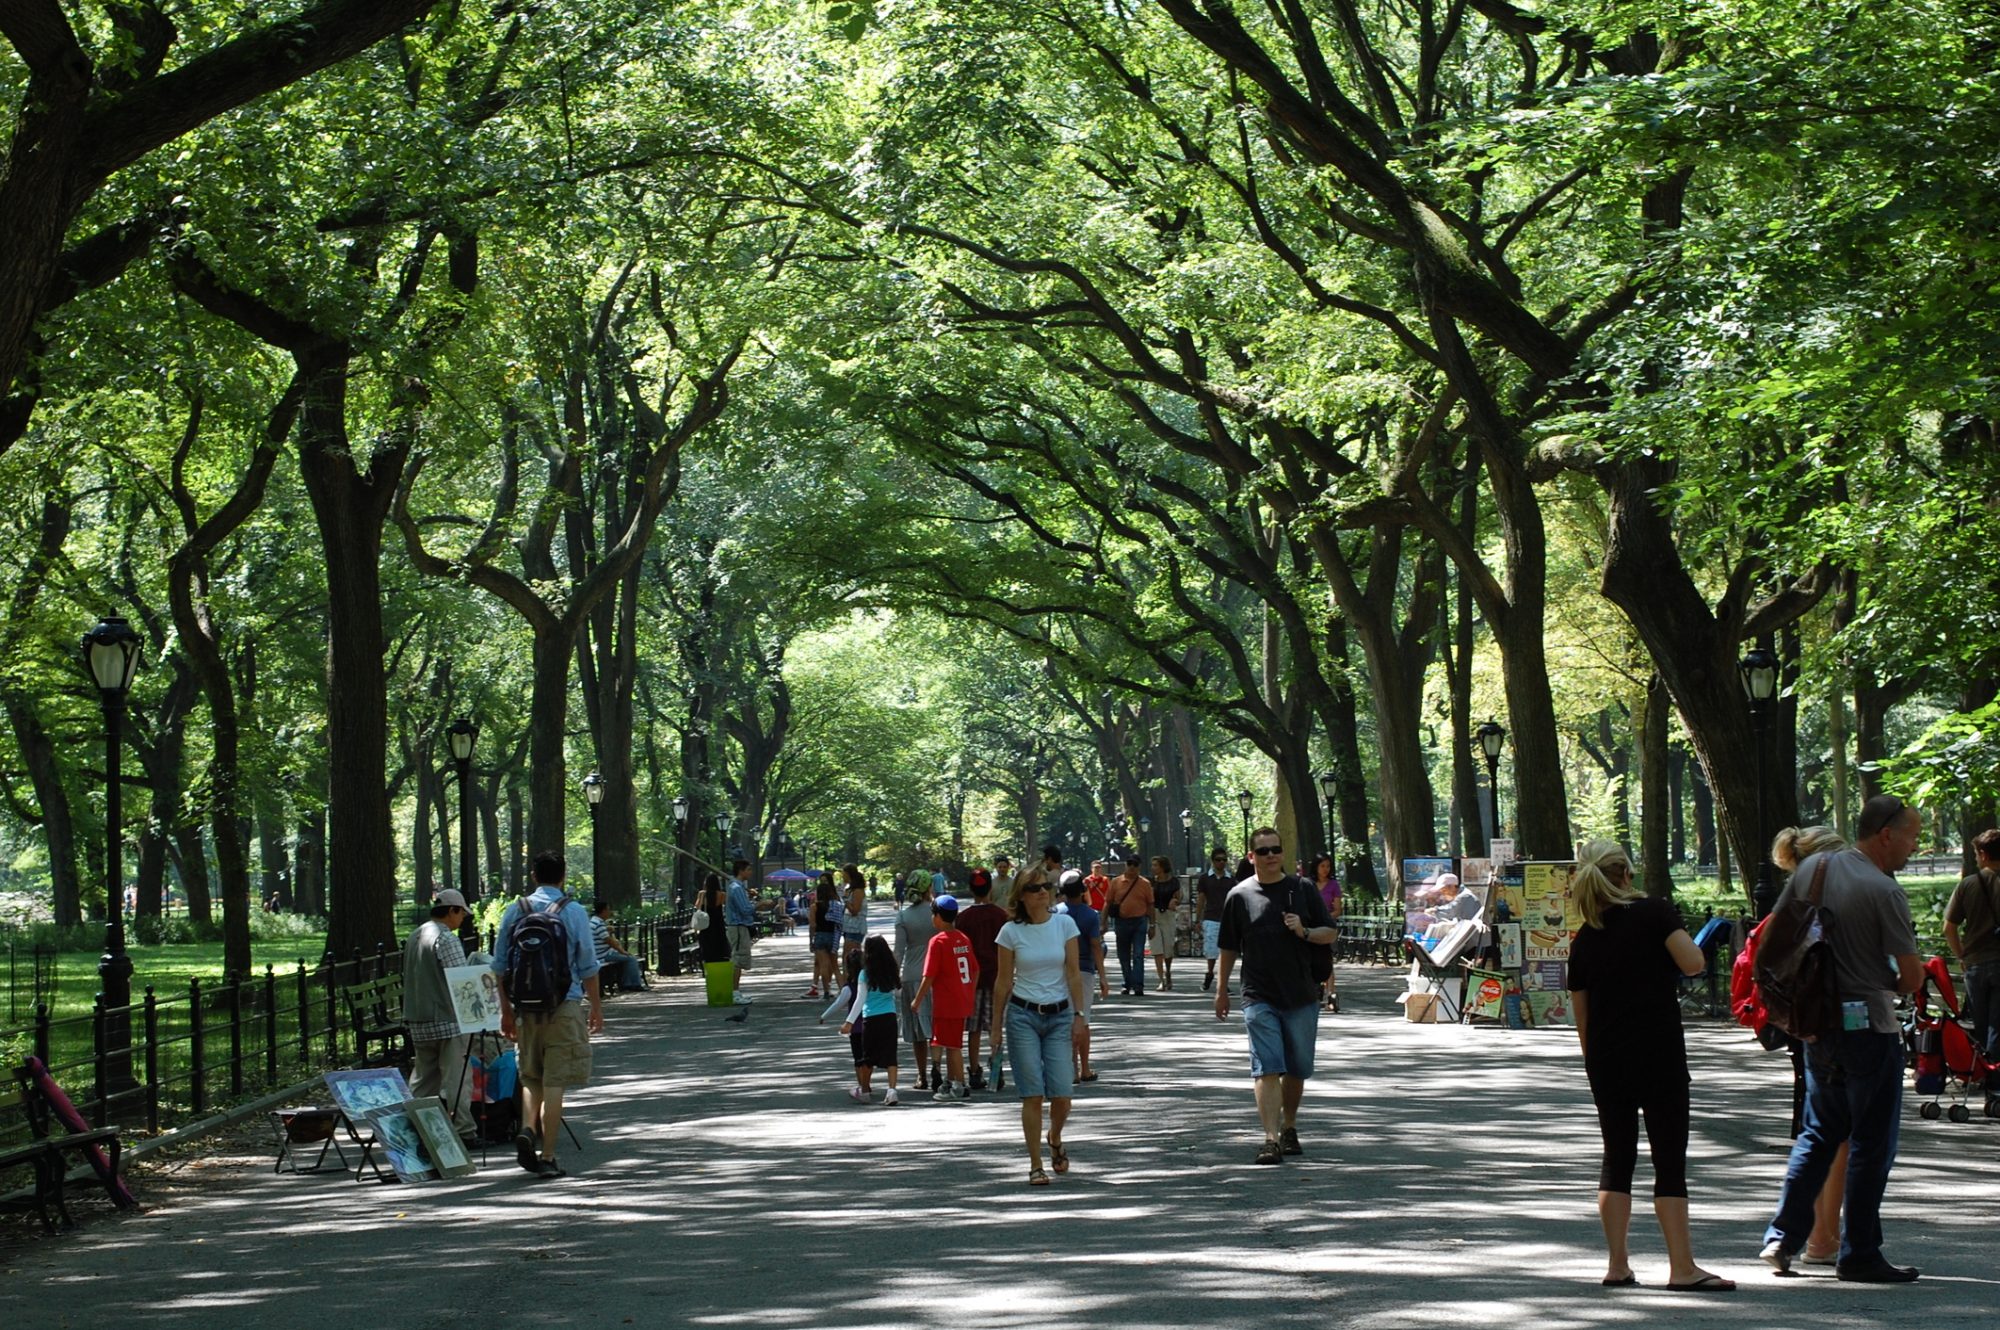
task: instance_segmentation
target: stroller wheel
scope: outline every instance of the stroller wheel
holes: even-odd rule
[[[1963,1104],[1955,1104],[1950,1106],[1947,1113],[1949,1120],[1955,1123],[1963,1123],[1969,1121],[1971,1116],[1969,1108]]]
[[[1984,1107],[1985,1115],[1989,1118],[2000,1119],[2000,1095],[1987,1097]]]
[[[1920,1116],[1926,1120],[1937,1120],[1941,1115],[1941,1108],[1939,1104],[1933,1101],[1924,1103],[1920,1106]]]

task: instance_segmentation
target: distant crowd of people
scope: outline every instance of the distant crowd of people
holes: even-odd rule
[[[1006,855],[968,873],[963,900],[940,874],[913,872],[902,878],[892,916],[871,929],[868,882],[853,864],[822,875],[801,909],[813,963],[805,998],[825,1000],[820,1023],[838,1022],[855,1070],[847,1095],[861,1103],[901,1104],[902,1048],[910,1048],[915,1090],[944,1105],[1014,1082],[1031,1187],[1071,1169],[1066,1137],[1077,1083],[1095,1080],[1090,1029],[1095,1001],[1109,997],[1108,930],[1123,998],[1145,996],[1149,948],[1157,987],[1172,991],[1183,885],[1167,860],[1126,856],[1118,874],[1067,867],[1057,845],[1017,872]],[[1800,1075],[1795,1140],[1760,1256],[1781,1275],[1798,1263],[1832,1265],[1842,1281],[1900,1284],[1919,1275],[1885,1257],[1880,1207],[1896,1153],[1905,1060],[1896,1002],[1923,984],[1908,901],[1893,877],[1913,852],[1921,819],[1896,797],[1877,796],[1863,806],[1852,846],[1828,828],[1786,829],[1773,846],[1773,860],[1791,875],[1777,908],[1812,890],[1839,921],[1830,938],[1843,1017],[1838,1032],[1794,1045]],[[1669,898],[1644,894],[1622,845],[1598,840],[1583,849],[1570,883],[1581,924],[1573,940],[1566,984],[1603,1143],[1596,1200],[1607,1249],[1606,1286],[1637,1284],[1627,1245],[1641,1126],[1652,1158],[1654,1209],[1667,1249],[1669,1290],[1728,1293],[1736,1283],[1695,1263],[1689,1229],[1687,1167],[1692,1101],[1677,985],[1707,965]],[[1252,1159],[1267,1166],[1304,1152],[1298,1124],[1305,1082],[1313,1075],[1321,1009],[1338,1006],[1332,959],[1342,895],[1326,855],[1288,869],[1279,832],[1260,826],[1237,864],[1215,847],[1191,903],[1218,1020],[1240,1008],[1261,1138]],[[615,945],[602,906],[589,913],[564,893],[561,856],[536,856],[534,893],[507,907],[491,963],[500,980],[503,1036],[518,1042],[525,1114],[516,1144],[521,1167],[544,1178],[563,1174],[554,1153],[565,1092],[589,1080],[592,1035],[602,1031],[603,974],[640,988],[643,968]],[[1946,938],[1966,967],[1974,1039],[1988,1061],[2000,1053],[2000,830],[1978,837],[1979,871],[1962,881],[1945,911]],[[415,1093],[448,1094],[444,1071],[464,1057],[429,971],[464,961],[456,937],[466,902],[444,890],[405,951],[406,1001],[416,1048]],[[745,859],[727,881],[710,874],[695,901],[702,960],[734,967],[734,1001],[753,963],[759,920]]]

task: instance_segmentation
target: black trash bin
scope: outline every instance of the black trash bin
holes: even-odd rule
[[[682,955],[682,939],[685,931],[680,925],[664,924],[656,928],[656,946],[658,951],[657,972],[670,977],[677,977],[683,974]]]

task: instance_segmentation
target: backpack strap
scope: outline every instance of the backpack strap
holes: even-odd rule
[[[1821,906],[1824,882],[1829,861],[1828,854],[1821,854],[1810,888],[1810,903],[1816,908]]]

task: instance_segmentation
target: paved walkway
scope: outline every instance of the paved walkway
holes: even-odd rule
[[[652,1326],[1044,1328],[1128,1326],[1592,1327],[1643,1324],[1785,1327],[1990,1325],[2000,1304],[2000,1123],[1923,1122],[1910,1104],[1886,1213],[1892,1258],[1924,1267],[1919,1285],[1891,1289],[1837,1284],[1827,1271],[1779,1280],[1754,1259],[1782,1169],[1789,1069],[1728,1026],[1691,1030],[1698,1124],[1692,1167],[1697,1258],[1744,1283],[1733,1297],[1598,1287],[1603,1261],[1593,1206],[1597,1140],[1572,1035],[1403,1023],[1393,970],[1343,967],[1344,1016],[1327,1016],[1300,1126],[1307,1154],[1275,1168],[1250,1165],[1257,1137],[1240,1025],[1216,1023],[1196,966],[1178,993],[1105,1003],[1098,1024],[1103,1079],[1079,1099],[1068,1137],[1075,1166],[1050,1189],[1028,1189],[1014,1101],[979,1095],[970,1106],[861,1107],[846,1100],[846,1042],[803,1000],[803,940],[760,943],[750,1020],[725,1024],[689,978],[611,1004],[595,1084],[574,1100],[583,1153],[564,1153],[571,1178],[537,1182],[496,1152],[487,1171],[457,1183],[365,1188],[338,1176],[273,1177],[267,1159],[226,1160],[138,1217],[96,1217],[74,1236],[0,1250],[0,1323],[15,1330],[74,1325],[240,1327]],[[1634,1258],[1642,1281],[1663,1282],[1665,1260],[1642,1195]]]

